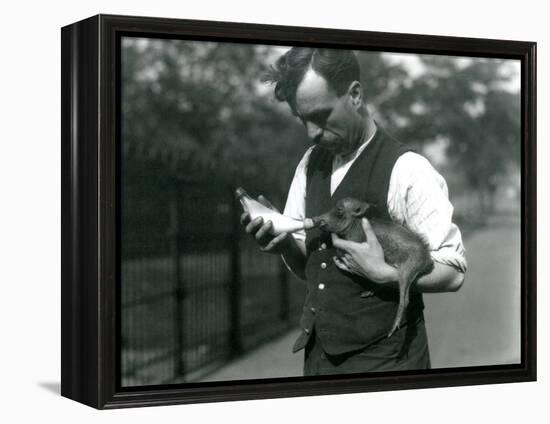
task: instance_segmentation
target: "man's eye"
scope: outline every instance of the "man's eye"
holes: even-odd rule
[[[326,122],[330,114],[330,112],[323,112],[313,116],[311,119],[314,123],[320,126],[326,124]]]

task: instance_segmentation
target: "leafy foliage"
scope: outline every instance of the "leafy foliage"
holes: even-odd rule
[[[259,82],[262,74],[281,51],[274,47],[243,44],[125,38],[123,46],[122,91],[122,125],[124,162],[129,179],[147,168],[152,184],[178,177],[203,179],[215,177],[271,195],[281,204],[296,164],[308,144],[304,130],[291,115],[286,105],[275,102],[269,89]],[[419,72],[412,73],[408,67],[378,52],[359,52],[363,85],[370,112],[398,138],[420,149],[439,143],[443,161],[439,167],[451,181],[457,181],[460,188],[489,192],[520,163],[520,113],[519,94],[506,87],[514,75],[508,72],[509,66],[503,60],[417,55]]]

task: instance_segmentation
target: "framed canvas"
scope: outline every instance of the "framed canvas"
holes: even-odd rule
[[[536,380],[536,43],[528,42],[188,20],[98,15],[62,28],[62,395],[99,409],[528,381]],[[386,249],[391,220],[419,243],[394,242],[399,259]],[[334,207],[333,215],[364,237],[345,241],[347,233],[318,216]],[[364,209],[345,209],[344,194],[376,211],[373,217]],[[405,263],[422,253],[427,265],[405,274]],[[410,286],[409,300],[391,332],[396,310]],[[251,216],[257,201],[272,215]],[[299,227],[275,227],[284,219]],[[377,227],[377,213],[387,223]]]

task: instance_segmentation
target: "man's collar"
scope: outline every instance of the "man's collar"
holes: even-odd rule
[[[342,163],[346,163],[355,159],[361,154],[372,140],[376,134],[378,130],[377,124],[373,120],[374,124],[374,130],[372,134],[368,138],[362,142],[358,148],[351,152],[345,155],[335,155],[334,158],[337,162]]]

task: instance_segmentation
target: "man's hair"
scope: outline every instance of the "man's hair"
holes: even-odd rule
[[[307,71],[311,68],[326,80],[329,86],[340,96],[344,94],[351,83],[360,80],[360,68],[355,54],[349,50],[340,50],[334,49],[293,47],[279,58],[262,79],[265,82],[275,83],[274,94],[277,100],[287,102],[294,109],[297,88]]]

